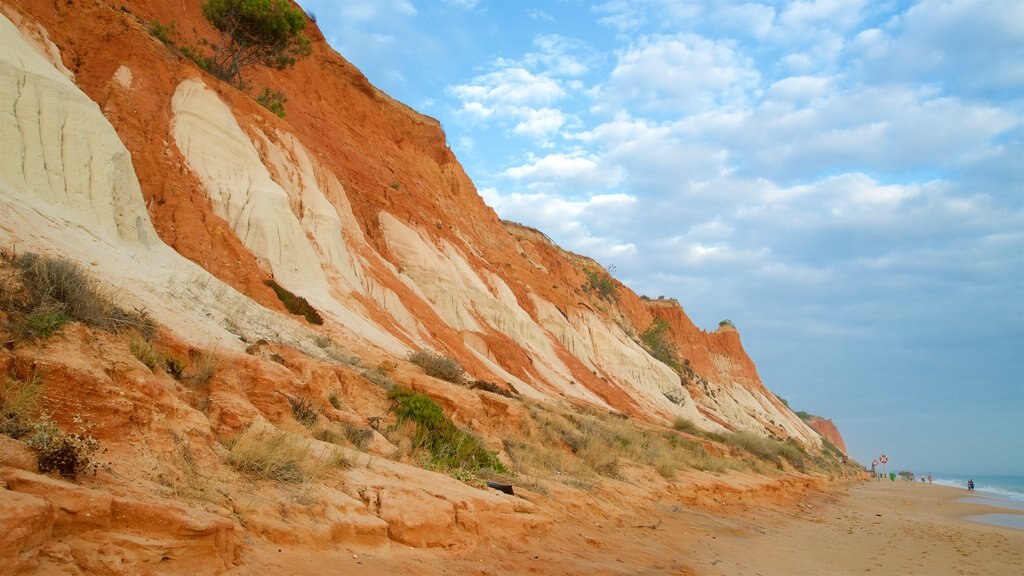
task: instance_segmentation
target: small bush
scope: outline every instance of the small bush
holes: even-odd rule
[[[331,393],[328,398],[329,402],[333,408],[338,409],[336,410],[341,410],[343,405],[340,399],[336,393]]]
[[[318,335],[314,337],[314,344],[321,349],[325,349],[332,344],[332,339],[325,335]]]
[[[128,312],[116,306],[111,297],[96,284],[79,265],[67,259],[42,256],[31,252],[11,257],[10,261],[18,269],[21,283],[26,295],[27,304],[25,324],[30,334],[49,335],[71,320],[79,321],[89,326],[112,332],[131,327],[135,328],[146,338],[151,338],[157,327],[145,311]]]
[[[25,329],[23,336],[30,338],[47,338],[58,330],[72,319],[66,314],[65,314],[61,306],[48,306],[44,306],[36,310],[25,317],[24,325]]]
[[[362,428],[346,425],[345,426],[345,437],[351,444],[360,450],[365,450],[370,444],[373,438],[374,434],[373,430],[366,428]]]
[[[130,341],[130,349],[132,353],[137,359],[151,370],[155,370],[161,363],[161,356],[149,341],[133,338]]]
[[[165,44],[171,45],[172,41],[172,38],[177,35],[176,26],[176,22],[172,20],[171,25],[167,26],[156,20],[154,20],[149,23],[148,28],[149,33]]]
[[[195,384],[204,386],[208,384],[216,373],[219,367],[219,360],[214,352],[208,351],[197,352],[192,354],[192,364],[188,380]]]
[[[6,378],[0,389],[0,433],[17,439],[27,435],[32,429],[32,425],[39,407],[39,400],[42,389],[42,381],[36,372],[29,379]]]
[[[287,397],[295,419],[307,427],[311,427],[316,424],[318,417],[318,411],[312,399],[304,396],[299,398]]]
[[[311,306],[305,298],[296,295],[281,286],[275,281],[271,279],[264,282],[268,287],[272,288],[286,309],[292,314],[303,316],[310,324],[323,325],[323,318],[316,309]]]
[[[265,88],[255,99],[259,104],[279,117],[284,118],[286,114],[284,106],[287,101],[287,96],[283,91],[275,90],[269,88]]]
[[[33,433],[26,442],[27,446],[36,453],[38,470],[45,474],[56,472],[66,478],[74,478],[81,473],[96,473],[102,464],[95,458],[101,447],[99,441],[85,432],[66,434],[59,430],[49,417],[45,416],[33,425]],[[76,423],[80,423],[80,419],[76,417]]]
[[[307,455],[306,450],[297,444],[286,432],[257,432],[250,429],[229,443],[228,461],[236,469],[262,479],[285,483],[301,483],[307,478],[301,464]]]
[[[434,465],[447,469],[462,469],[475,471],[483,469],[490,469],[504,473],[508,471],[497,457],[496,453],[486,449],[476,437],[461,430],[444,414],[440,406],[430,397],[397,387],[387,395],[394,403],[391,409],[397,416],[399,425],[408,422],[414,423],[415,428],[412,440],[413,447],[417,449],[426,449],[431,455],[431,460]]]
[[[453,383],[462,384],[465,378],[465,371],[455,360],[434,352],[423,350],[410,353],[408,360],[422,368],[427,375]]]
[[[175,379],[180,381],[184,377],[185,369],[186,368],[184,363],[176,358],[168,355],[165,359],[165,371]]]
[[[691,434],[697,434],[700,430],[696,424],[693,421],[678,415],[673,422],[673,428],[678,431]]]
[[[361,375],[369,381],[389,392],[395,389],[396,385],[384,371],[376,367],[375,369],[363,371]]]
[[[618,299],[618,287],[614,279],[607,273],[594,271],[585,267],[583,271],[589,282],[589,289],[593,289],[603,300],[613,301]]]
[[[494,383],[482,380],[477,380],[470,384],[470,388],[475,389],[483,390],[509,398],[514,398],[515,394],[511,391],[501,387]]]
[[[644,348],[656,359],[678,371],[681,369],[678,358],[678,353],[676,345],[672,340],[669,331],[670,328],[668,322],[662,318],[656,318],[648,329],[642,333],[640,338]]]

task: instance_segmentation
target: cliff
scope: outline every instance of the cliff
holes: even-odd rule
[[[814,416],[806,423],[824,438],[828,439],[833,445],[844,453],[847,453],[847,448],[840,432],[832,420]]]
[[[239,563],[244,529],[271,543],[399,542],[416,546],[455,546],[510,527],[549,527],[552,512],[527,501],[513,502],[416,466],[415,454],[395,435],[394,398],[383,391],[398,383],[433,397],[455,423],[476,433],[505,463],[528,468],[520,447],[547,437],[544,422],[605,422],[592,414],[614,414],[657,436],[671,421],[690,421],[707,434],[739,430],[796,442],[811,454],[820,454],[820,438],[764,387],[734,328],[708,332],[696,328],[676,301],[644,301],[589,258],[565,252],[539,231],[502,221],[482,200],[448,146],[439,123],[386,96],[326,44],[313,22],[307,24],[313,53],[286,71],[254,70],[246,82],[287,92],[287,118],[278,118],[237,88],[218,81],[150,32],[157,21],[210,40],[214,34],[195,1],[0,0],[0,240],[13,278],[17,254],[33,251],[78,262],[128,309],[143,310],[162,328],[152,342],[169,359],[190,359],[190,371],[217,356],[202,387],[161,367],[139,364],[140,341],[74,324],[44,342],[6,335],[0,366],[9,383],[42,379],[45,403],[60,427],[71,428],[85,415],[95,436],[109,448],[109,465],[95,486],[54,488],[24,464],[27,452],[7,439],[0,474],[18,500],[13,519],[40,527],[0,542],[25,557],[21,565],[73,566],[112,574],[119,554],[128,573],[168,558],[183,572],[197,552],[224,570]],[[246,483],[224,463],[237,438],[285,430],[320,467],[336,459],[330,439],[358,429],[360,450],[344,449],[347,459],[376,455],[333,487],[318,488],[316,504],[292,511],[288,489],[274,487],[266,498],[239,500]],[[404,361],[411,351],[432,349],[457,361],[477,386],[514,392],[514,398],[440,382]],[[683,364],[678,370],[652,357],[637,338],[658,318],[666,320]],[[307,300],[325,320],[319,327],[287,313],[268,280]],[[312,418],[326,428],[306,430],[292,419],[298,397],[317,405]],[[562,434],[564,458],[584,458],[582,429]],[[704,438],[692,445],[709,456],[748,458]],[[590,415],[546,419],[550,409]],[[105,543],[113,547],[110,558],[88,552]],[[91,522],[112,534],[102,538],[88,531]],[[182,498],[202,501],[200,510],[180,504]],[[544,465],[562,475],[562,460]]]

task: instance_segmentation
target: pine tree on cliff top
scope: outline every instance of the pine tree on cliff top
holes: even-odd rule
[[[246,68],[259,64],[282,70],[294,64],[297,58],[308,55],[311,51],[310,42],[301,32],[305,28],[306,17],[302,10],[293,6],[286,0],[207,0],[202,6],[203,15],[222,35],[213,47],[213,54],[206,62],[209,71],[226,82],[231,82]]]

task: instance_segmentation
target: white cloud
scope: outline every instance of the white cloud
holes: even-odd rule
[[[644,36],[619,55],[618,62],[610,77],[606,96],[625,100],[642,109],[667,110],[685,113],[694,113],[720,106],[738,106],[746,104],[749,92],[758,87],[760,75],[750,60],[735,50],[731,42],[707,39],[696,35],[689,34],[680,36]]]
[[[549,108],[544,108],[540,109],[529,109],[523,113],[524,119],[513,128],[513,132],[541,139],[557,132],[566,122],[566,117],[560,110]]]
[[[603,165],[598,157],[581,153],[556,153],[541,157],[529,156],[527,163],[508,168],[500,174],[506,178],[526,183],[528,188],[554,188],[567,187],[571,190],[581,191],[611,188],[621,182],[624,176],[622,171],[619,167]]]
[[[564,97],[566,93],[555,80],[547,77],[536,75],[523,68],[505,68],[474,78],[471,83],[459,85],[450,88],[450,92],[464,102],[474,102],[486,107],[548,105]]]

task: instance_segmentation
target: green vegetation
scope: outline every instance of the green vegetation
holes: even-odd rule
[[[464,383],[465,377],[465,371],[456,361],[446,356],[427,350],[419,350],[409,354],[408,360],[414,364],[422,368],[427,375],[433,377],[450,382],[460,384]]]
[[[679,361],[677,348],[671,337],[669,324],[664,318],[655,318],[651,326],[644,332],[640,336],[643,346],[654,358],[671,367],[678,372],[681,369]]]
[[[615,280],[606,272],[596,272],[588,268],[584,268],[583,271],[589,282],[589,287],[585,285],[585,288],[595,290],[600,298],[609,301],[613,301],[618,299],[618,286]]]
[[[255,99],[259,104],[279,117],[283,118],[287,115],[284,106],[287,101],[287,96],[283,91],[277,90],[272,90],[269,88],[265,88]]]
[[[728,326],[735,327],[735,326],[731,320],[727,319],[724,319],[719,322],[719,327]]]
[[[788,461],[799,470],[805,470],[806,450],[792,439],[782,441],[764,437],[750,431],[740,431],[724,435],[724,440],[727,444],[738,447],[763,460],[771,462],[781,469],[783,465],[783,459]]]
[[[130,350],[135,357],[152,371],[162,364],[162,356],[149,341],[139,338],[132,338],[129,343]]]
[[[387,396],[394,402],[390,410],[398,417],[397,427],[410,422],[414,425],[412,440],[413,448],[426,450],[430,455],[430,464],[445,470],[455,470],[460,469],[475,472],[488,469],[501,473],[508,472],[495,453],[486,449],[476,437],[458,428],[444,413],[440,406],[428,396],[400,387],[395,387]]]
[[[275,281],[271,279],[264,282],[267,286],[274,290],[278,298],[291,314],[302,316],[311,324],[319,325],[323,325],[323,319],[316,309],[311,306],[305,298],[296,295],[281,286]]]
[[[301,10],[285,0],[207,0],[202,6],[203,16],[221,33],[219,41],[212,47],[213,53],[208,59],[209,71],[225,82],[233,82],[243,70],[255,65],[263,65],[282,70],[293,65],[297,58],[311,54],[311,42],[301,33],[306,24],[306,16]]]

